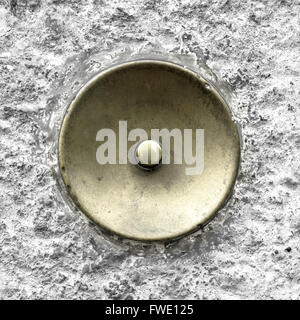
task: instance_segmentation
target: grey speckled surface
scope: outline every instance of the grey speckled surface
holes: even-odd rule
[[[185,1],[181,0],[161,1],[80,1],[0,0],[0,185],[0,299],[32,299],[157,298],[224,299],[228,298],[255,299],[300,299],[300,263],[299,152],[300,144],[299,121],[299,77],[300,65],[299,38],[299,1]],[[167,248],[161,245],[149,246],[122,244],[110,241],[93,227],[77,212],[73,212],[65,203],[58,189],[55,177],[55,136],[63,108],[70,97],[86,79],[118,56],[153,50],[158,47],[171,55],[186,54],[198,64],[206,63],[220,79],[227,81],[234,92],[232,107],[242,126],[244,145],[241,172],[232,201],[202,233],[186,238]]]

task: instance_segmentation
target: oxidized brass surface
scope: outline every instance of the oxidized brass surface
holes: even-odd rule
[[[226,104],[214,87],[191,71],[177,65],[160,61],[143,60],[126,63],[109,69],[96,76],[83,87],[69,106],[62,124],[59,140],[59,163],[61,174],[70,196],[78,207],[95,222],[102,227],[124,237],[141,240],[161,240],[179,237],[194,230],[208,222],[227,199],[233,187],[239,167],[240,149],[240,141],[237,127]],[[131,129],[142,128],[150,134],[150,128],[182,129],[204,129],[204,169],[202,175],[185,175],[186,163],[163,165],[151,172],[142,170],[131,164],[101,165],[96,161],[96,151],[100,144],[96,139],[97,132],[102,128],[111,128],[118,134],[119,120],[128,120],[128,133]],[[128,141],[128,148],[135,143]]]

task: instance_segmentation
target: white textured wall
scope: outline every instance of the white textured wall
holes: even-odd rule
[[[299,124],[299,79],[300,65],[299,38],[299,1],[214,1],[171,0],[141,1],[0,0],[0,298],[46,299],[101,298],[240,298],[245,299],[300,298],[300,263],[299,154],[300,143]],[[77,212],[72,212],[61,197],[55,178],[55,127],[69,98],[88,77],[122,53],[127,56],[133,53],[154,51],[157,47],[172,54],[186,54],[197,64],[206,63],[220,79],[226,80],[235,94],[233,110],[242,126],[244,146],[241,171],[232,201],[201,234],[189,237],[170,247],[156,246],[126,245],[107,240]]]

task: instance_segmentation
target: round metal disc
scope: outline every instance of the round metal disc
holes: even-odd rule
[[[161,61],[141,60],[126,63],[104,71],[96,76],[83,87],[69,106],[62,123],[59,140],[59,163],[61,174],[70,196],[78,207],[89,217],[100,226],[123,237],[141,240],[162,240],[176,238],[195,230],[209,221],[230,195],[238,171],[240,155],[240,141],[237,127],[231,116],[228,106],[215,88],[193,72],[175,64]],[[101,143],[96,140],[97,132],[103,128],[109,128],[115,131],[118,141],[119,121],[127,121],[128,131],[137,128],[142,128],[150,135],[151,129],[170,129],[179,128],[183,133],[185,129],[204,129],[204,169],[201,175],[186,175],[186,170],[189,166],[184,162],[180,164],[163,164],[156,170],[149,172],[131,164],[99,164],[96,159],[97,149]],[[137,142],[128,142],[128,149],[133,145]],[[171,143],[171,156],[174,147]],[[117,140],[117,156],[119,144]]]

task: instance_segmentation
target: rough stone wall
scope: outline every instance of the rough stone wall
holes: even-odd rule
[[[300,261],[299,154],[300,144],[299,121],[300,53],[299,2],[292,0],[272,1],[204,0],[141,0],[137,1],[81,0],[0,0],[0,259],[0,298],[5,299],[121,299],[160,298],[222,299],[300,299]],[[110,240],[65,204],[55,178],[55,140],[61,111],[70,97],[91,75],[118,56],[154,51],[157,47],[173,55],[187,55],[199,66],[205,64],[212,69],[218,78],[227,82],[234,93],[232,108],[242,127],[243,145],[241,170],[231,202],[203,232],[186,238],[170,246],[125,244]]]

